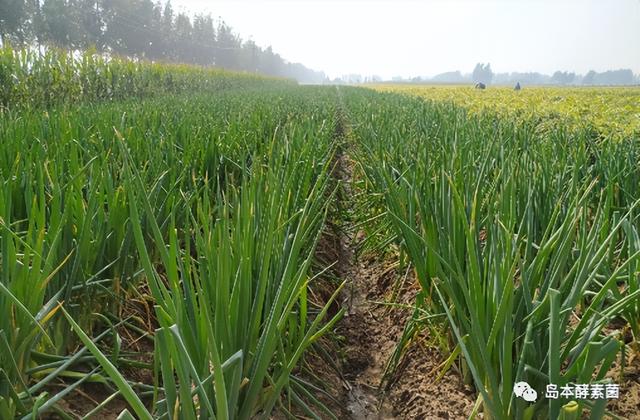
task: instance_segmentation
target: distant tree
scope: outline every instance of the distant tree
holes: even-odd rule
[[[196,15],[193,21],[192,36],[192,41],[194,45],[194,62],[203,65],[210,65],[214,63],[215,55],[216,34],[213,20],[210,15]]]
[[[590,70],[584,77],[582,81],[582,84],[585,85],[593,85],[595,81],[596,72],[594,70]]]
[[[167,31],[164,25],[163,5],[159,2],[153,4],[153,8],[151,12],[149,42],[145,49],[146,51],[145,57],[154,60],[160,60],[167,59],[169,55],[171,36],[172,32]]]
[[[4,46],[9,41],[17,42],[21,44],[25,42],[27,36],[28,8],[25,0],[0,0],[0,38]]]
[[[78,19],[77,26],[78,34],[76,38],[79,47],[86,48],[94,46],[100,49],[104,49],[103,30],[104,23],[102,19],[99,0],[76,0],[74,5]]]
[[[258,72],[260,65],[260,59],[263,53],[262,49],[252,40],[248,40],[242,45],[242,49],[241,66],[250,72]]]
[[[631,85],[634,81],[634,77],[633,73],[631,69],[620,69],[618,70],[614,70],[606,71],[602,73],[597,73],[595,79],[595,84],[606,85]]]
[[[477,83],[481,82],[481,80],[483,76],[483,64],[479,63],[477,63],[472,73],[472,82]]]
[[[128,5],[120,9],[121,16],[119,16],[122,32],[126,54],[138,57],[148,57],[152,50],[153,42],[157,37],[154,32],[154,28],[160,29],[154,23],[154,10],[155,6],[151,0],[134,0],[128,2]]]
[[[445,83],[462,83],[469,80],[464,77],[460,71],[450,71],[452,72],[447,72],[439,74],[430,79],[432,82]]]
[[[45,40],[59,47],[66,47],[76,48],[80,46],[82,37],[78,19],[76,5],[67,0],[47,0],[43,3],[42,10],[42,18],[44,26],[43,32],[43,36]]]
[[[510,73],[495,73],[492,82],[496,84],[511,84],[512,82],[511,76]]]
[[[174,12],[170,1],[167,1],[163,9],[160,27],[162,28],[162,36],[161,36],[163,47],[162,49],[164,58],[173,60],[176,56],[174,49],[175,48],[174,17]]]
[[[475,67],[472,74],[472,81],[477,84],[478,83],[482,83],[486,85],[491,84],[493,77],[493,73],[491,67],[489,63],[486,64],[478,63]]]
[[[560,71],[557,71],[552,75],[551,80],[552,82],[558,84],[563,85],[567,85],[573,82],[576,76],[575,73],[564,72]]]
[[[283,65],[283,61],[279,55],[274,52],[271,45],[264,50],[260,59],[260,72],[264,74],[270,75],[277,76],[281,74],[281,66]]]
[[[493,78],[493,72],[489,63],[488,62],[484,68],[484,75],[486,82],[484,83],[489,84],[492,82]]]
[[[238,51],[241,45],[241,42],[238,37],[234,34],[232,30],[225,22],[221,22],[218,26],[217,31],[216,58],[215,62],[218,66],[230,69],[237,69],[239,62],[239,56]],[[264,72],[271,75],[271,72]]]
[[[130,13],[131,3],[127,0],[102,0],[103,19],[105,24],[105,29],[103,35],[106,43],[112,51],[122,54],[131,54],[130,40],[136,35],[132,32],[136,31],[135,25],[131,19]]]
[[[311,71],[303,65],[299,63],[286,63],[286,69],[285,76],[291,78],[295,79],[302,83],[313,84],[323,84],[326,80],[326,75],[322,72],[317,72]]]
[[[515,72],[510,74],[510,83],[519,82],[524,85],[542,85],[546,84],[551,83],[551,77],[547,75],[536,72]]]
[[[132,20],[137,26],[137,34],[138,38],[133,49],[141,56],[145,57],[149,57],[153,55],[153,42],[162,37],[165,33],[156,31],[162,31],[162,28],[157,25],[156,16],[156,5],[150,0],[140,0],[137,2],[133,2]]]
[[[195,62],[196,51],[193,42],[193,30],[191,22],[188,16],[184,13],[180,13],[175,17],[174,28],[175,41],[174,46],[174,54],[178,61],[190,63]]]

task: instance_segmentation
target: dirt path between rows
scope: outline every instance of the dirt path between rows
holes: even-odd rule
[[[394,261],[382,260],[371,257],[357,258],[356,247],[362,233],[348,230],[341,237],[341,257],[340,265],[349,284],[345,301],[347,311],[338,328],[339,334],[344,337],[342,371],[348,386],[342,401],[349,417],[356,420],[375,419],[466,419],[473,406],[473,392],[470,386],[464,385],[458,375],[450,371],[440,381],[436,381],[438,368],[443,359],[439,353],[430,343],[426,334],[418,334],[394,373],[385,383],[385,389],[380,389],[387,365],[393,354],[412,313],[411,309],[401,309],[383,304],[389,301],[394,288],[397,287],[397,302],[409,306],[413,304],[419,289],[411,270],[400,270]],[[349,194],[352,164],[347,156],[342,156],[343,181]]]
[[[426,334],[418,334],[393,375],[387,379],[385,389],[381,388],[387,365],[394,352],[412,312],[409,308],[400,309],[386,305],[395,288],[395,301],[411,307],[419,290],[411,269],[400,270],[396,261],[372,256],[358,257],[358,245],[364,233],[356,230],[351,212],[354,207],[354,164],[350,156],[349,129],[347,118],[342,118],[336,134],[343,139],[343,147],[337,157],[334,177],[342,184],[338,204],[345,219],[335,231],[332,254],[337,261],[335,269],[337,276],[348,281],[342,301],[347,312],[334,331],[340,338],[338,348],[333,350],[339,355],[336,360],[339,371],[324,378],[336,392],[331,407],[339,419],[451,419],[466,418],[474,405],[472,388],[464,385],[458,375],[448,371],[440,381],[434,380],[442,358],[437,350],[430,345]]]
[[[344,304],[347,310],[339,328],[341,335],[345,337],[344,347],[343,374],[346,381],[347,392],[343,399],[347,413],[354,419],[392,418],[392,408],[378,390],[385,368],[386,358],[393,350],[392,336],[381,336],[378,328],[381,324],[373,315],[373,309],[366,292],[369,288],[368,281],[371,277],[366,265],[356,261],[356,247],[354,235],[350,228],[340,236],[340,252],[339,269],[341,275],[349,281]],[[343,185],[343,191],[348,201],[352,198],[352,163],[347,155],[340,155],[338,165],[338,175]]]

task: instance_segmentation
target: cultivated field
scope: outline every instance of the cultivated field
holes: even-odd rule
[[[466,88],[403,88],[301,87],[292,82],[194,67],[138,63],[87,56],[78,60],[56,51],[42,57],[4,49],[0,57],[0,418],[220,418],[431,418],[542,419],[619,416],[632,418],[639,413],[640,291],[640,148],[637,89],[473,91]],[[548,384],[572,389],[587,384],[589,393],[546,398]],[[535,402],[514,395],[514,384],[524,380],[538,393]],[[608,398],[591,393],[602,387]]]
[[[374,85],[375,90],[406,93],[440,102],[451,102],[468,110],[473,114],[490,113],[507,118],[516,119],[521,122],[535,122],[541,124],[541,128],[553,130],[563,127],[574,129],[590,130],[604,136],[619,138],[638,137],[640,130],[640,87],[583,87],[579,88],[563,87],[526,87],[518,92],[510,87],[499,86],[484,90],[475,89],[471,86],[454,86]]]
[[[368,234],[383,244],[396,243],[401,256],[412,264],[423,293],[417,299],[420,314],[416,316],[438,333],[442,354],[452,355],[445,367],[460,359],[460,371],[472,378],[486,413],[492,418],[557,418],[561,412],[589,408],[595,419],[605,411],[606,400],[577,401],[578,407],[560,400],[539,400],[535,405],[513,398],[512,383],[525,380],[537,390],[545,390],[546,384],[561,386],[619,380],[611,373],[637,351],[640,321],[638,202],[640,198],[640,144],[637,137],[609,137],[609,132],[570,126],[539,130],[538,122],[544,123],[544,110],[536,122],[488,112],[492,105],[483,103],[485,93],[494,101],[501,95],[512,96],[511,92],[479,92],[458,88],[467,95],[476,94],[471,112],[451,102],[420,101],[390,93],[351,96],[348,107],[360,119],[353,132],[360,143],[358,155],[363,171],[362,187],[371,201],[369,220],[376,220]],[[428,98],[439,88],[423,90]],[[596,90],[582,95],[599,95]]]

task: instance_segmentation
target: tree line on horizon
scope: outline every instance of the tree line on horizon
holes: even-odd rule
[[[407,77],[395,76],[389,80],[377,75],[364,76],[356,73],[346,74],[331,80],[330,83],[339,84],[382,83],[388,82],[399,83],[423,83],[446,84],[474,84],[478,83],[504,85],[520,83],[522,85],[553,85],[576,86],[619,86],[640,85],[640,75],[635,75],[631,69],[623,69],[598,72],[592,70],[583,75],[566,71],[557,71],[550,75],[537,72],[519,72],[493,73],[490,64],[478,63],[470,74],[459,71],[444,72],[431,77]]]
[[[325,73],[312,70],[299,63],[289,63],[270,47],[262,48],[252,40],[244,40],[224,21],[215,19],[209,14],[197,14],[190,16],[184,12],[175,12],[170,1],[134,0],[0,0],[0,39],[2,45],[27,46],[52,46],[73,50],[93,50],[153,61],[175,62],[220,67],[230,70],[250,72],[279,77],[291,78],[303,83],[323,83],[326,79]]]
[[[378,83],[390,82],[399,83],[423,83],[446,84],[474,84],[478,83],[504,85],[520,83],[522,85],[553,85],[576,86],[619,86],[640,85],[640,75],[635,75],[631,69],[623,69],[598,72],[592,70],[583,75],[566,71],[557,71],[550,75],[537,72],[519,72],[493,73],[490,64],[477,63],[472,73],[463,73],[459,71],[444,72],[431,77],[404,77],[396,76],[387,81],[378,75],[364,76],[357,74],[347,74],[332,80],[332,83],[343,84]]]
[[[551,85],[585,85],[589,86],[602,85],[629,85],[640,84],[640,76],[634,74],[631,69],[622,69],[599,72],[592,70],[583,75],[565,71],[557,71],[550,75],[537,72],[527,72],[493,73],[490,64],[478,63],[470,74],[463,74],[459,71],[441,73],[431,78],[414,78],[409,81],[416,82],[457,83],[465,83],[504,84]]]

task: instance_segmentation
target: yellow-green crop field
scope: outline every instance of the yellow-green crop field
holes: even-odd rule
[[[474,114],[490,112],[502,116],[515,117],[522,121],[537,121],[542,129],[557,129],[561,127],[574,128],[592,128],[603,136],[626,137],[640,132],[640,88],[618,87],[579,88],[547,87],[531,87],[516,91],[510,87],[490,87],[485,90],[478,90],[471,86],[455,85],[440,86],[436,85],[389,85],[374,85],[375,90],[405,93],[440,102],[451,102],[465,108]]]

